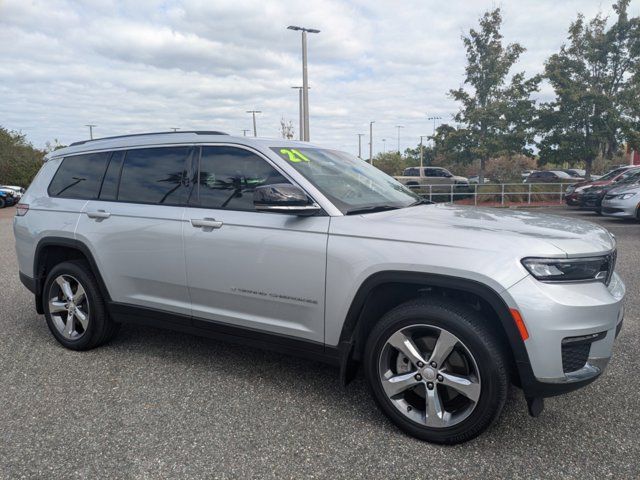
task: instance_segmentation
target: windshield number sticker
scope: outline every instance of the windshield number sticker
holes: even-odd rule
[[[288,156],[288,160],[293,163],[298,163],[303,161],[310,162],[310,160],[303,154],[299,151],[295,149],[280,149],[280,153]]]

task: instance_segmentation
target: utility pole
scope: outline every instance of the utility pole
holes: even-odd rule
[[[369,162],[372,166],[373,158],[373,124],[376,122],[371,120],[370,125],[370,129],[369,154]]]
[[[420,166],[422,169],[423,165],[423,138],[427,137],[427,135],[421,135],[420,138]]]
[[[302,87],[303,93],[304,127],[304,133],[303,137],[304,141],[310,141],[309,116],[309,112],[308,89],[309,91],[307,68],[307,33],[320,33],[320,30],[290,25],[287,28],[291,30],[302,32],[302,63],[303,85]]]
[[[386,139],[384,138],[382,139],[383,145],[383,154],[386,154]]]
[[[247,132],[251,131],[248,129],[244,129],[242,130],[243,132],[243,136],[247,137],[245,136],[247,136]]]
[[[297,89],[299,94],[299,140],[304,142],[304,108],[303,91],[303,87],[292,86],[291,89]]]
[[[90,139],[93,140],[93,128],[97,126],[98,125],[92,124],[87,124],[86,127],[89,127]]]
[[[400,154],[400,129],[404,128],[404,126],[402,125],[397,125],[396,127],[398,130],[397,136],[398,146],[398,154]]]
[[[251,113],[253,118],[253,129],[254,137],[257,137],[256,118],[256,114],[258,114],[262,113],[261,111],[253,110],[245,112],[247,113]]]
[[[364,134],[360,133],[357,134],[358,138],[358,158],[362,158],[361,153],[361,141]]]
[[[170,127],[170,129],[174,132],[175,132],[181,128],[177,127]]]

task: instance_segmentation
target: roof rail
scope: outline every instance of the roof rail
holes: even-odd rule
[[[172,134],[191,133],[198,135],[228,135],[227,133],[219,131],[197,131],[178,131],[156,132],[143,133],[122,135],[98,138],[71,143],[69,146],[75,146],[97,141],[141,136],[156,135]]]

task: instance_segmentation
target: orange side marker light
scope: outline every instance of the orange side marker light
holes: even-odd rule
[[[525,324],[520,313],[517,309],[511,308],[510,311],[512,316],[521,336],[522,340],[525,341],[529,338],[529,334]]]

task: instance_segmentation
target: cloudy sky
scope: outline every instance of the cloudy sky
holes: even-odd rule
[[[457,106],[447,96],[447,90],[462,85],[465,60],[460,36],[476,24],[483,11],[498,6],[503,9],[505,41],[517,41],[527,48],[517,68],[531,74],[540,72],[545,59],[562,45],[570,22],[582,11],[588,18],[600,11],[611,14],[610,1],[576,0],[449,0],[445,1],[409,0],[307,0],[303,1],[239,0],[124,0],[0,0],[0,126],[25,133],[37,147],[55,138],[64,144],[89,137],[85,124],[95,123],[97,136],[170,129],[219,129],[236,135],[252,126],[247,110],[259,109],[258,135],[277,137],[280,117],[293,121],[297,135],[298,103],[297,91],[289,88],[301,84],[300,34],[286,29],[289,24],[318,28],[322,33],[309,36],[311,141],[357,153],[357,133],[367,133],[369,120],[374,120],[374,149],[381,152],[385,138],[387,150],[397,148],[397,125],[401,125],[401,149],[418,144],[418,135],[431,134],[433,126],[426,117],[437,116],[449,121]],[[640,2],[633,1],[630,13],[640,14]],[[545,86],[540,94],[543,99],[550,94]]]

